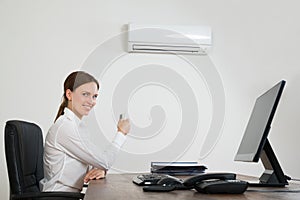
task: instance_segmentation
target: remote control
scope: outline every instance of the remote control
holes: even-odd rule
[[[121,120],[125,118],[125,114],[120,114],[119,120]]]

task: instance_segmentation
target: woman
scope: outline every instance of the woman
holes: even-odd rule
[[[129,120],[119,120],[117,127],[117,132],[115,137],[110,146],[103,152],[99,152],[95,146],[88,140],[87,135],[88,129],[82,121],[83,116],[88,115],[92,108],[95,106],[99,88],[99,82],[92,76],[86,72],[78,71],[70,74],[66,79],[64,83],[64,90],[63,101],[61,104],[54,123],[50,128],[46,137],[44,155],[44,178],[40,183],[43,191],[61,191],[80,192],[84,182],[88,182],[92,179],[98,179],[103,178],[115,159],[117,153],[123,144],[130,129],[130,125]]]

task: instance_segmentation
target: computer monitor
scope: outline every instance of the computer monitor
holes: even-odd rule
[[[288,185],[287,180],[279,163],[268,139],[268,135],[270,130],[272,121],[282,93],[286,82],[282,80],[270,89],[257,98],[245,131],[243,138],[241,142],[237,153],[234,160],[236,161],[257,162],[261,159],[265,170],[261,177],[259,179],[259,183],[250,183],[251,186],[283,186]]]

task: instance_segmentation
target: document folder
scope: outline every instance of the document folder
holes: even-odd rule
[[[194,174],[204,173],[207,168],[207,167],[196,162],[151,162],[151,173],[159,173],[173,175],[196,175]]]

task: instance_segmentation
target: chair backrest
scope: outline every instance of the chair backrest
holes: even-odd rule
[[[21,194],[29,192],[40,192],[39,181],[43,178],[44,174],[43,169],[43,139],[42,130],[36,124],[23,121],[16,120],[6,121],[5,132],[5,150],[8,173],[10,185],[10,194]]]

